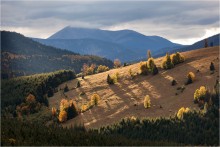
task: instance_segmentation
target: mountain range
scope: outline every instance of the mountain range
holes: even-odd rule
[[[68,26],[57,32],[48,38],[44,39],[33,38],[34,40],[44,44],[60,48],[69,50],[77,53],[84,54],[96,55],[107,58],[113,60],[117,58],[123,62],[127,62],[137,60],[146,57],[147,50],[151,50],[152,55],[156,56],[159,54],[165,54],[165,51],[160,48],[173,48],[175,49],[184,47],[182,45],[174,43],[166,39],[159,36],[146,36],[140,33],[136,32],[132,30],[127,30],[113,31],[96,29],[80,28],[76,28]]]

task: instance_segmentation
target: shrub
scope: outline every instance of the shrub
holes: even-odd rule
[[[69,90],[68,85],[67,87],[67,83],[64,88],[64,92],[68,92]]]
[[[140,74],[145,75],[149,74],[148,73],[147,63],[145,62],[140,62],[139,66],[140,72]]]
[[[210,67],[210,71],[214,71],[215,69],[214,64],[215,63],[211,62]]]
[[[146,95],[144,99],[144,107],[146,108],[150,108],[151,103],[149,95]]]
[[[98,104],[100,100],[100,96],[98,94],[94,93],[91,97],[91,105],[98,105]]]
[[[172,63],[170,55],[167,53],[162,62],[162,68],[165,69],[170,69],[174,67],[174,64]]]
[[[177,116],[179,119],[183,119],[184,113],[187,113],[191,110],[188,108],[181,107],[183,108],[180,108],[177,114]]]
[[[114,67],[117,68],[121,66],[121,63],[119,59],[115,59],[114,62]]]
[[[187,76],[187,80],[186,85],[189,84],[193,83],[195,80],[195,74],[193,72],[189,72]]]
[[[103,65],[99,65],[97,69],[97,73],[99,73],[104,72],[109,70],[109,68],[108,67]]]
[[[111,77],[110,76],[108,73],[107,79],[107,83],[110,84],[114,84],[114,79]]]
[[[152,73],[154,75],[158,74],[158,72],[159,72],[157,67],[155,66],[157,65],[154,65]]]
[[[173,86],[177,84],[177,81],[173,79],[171,83],[172,87]]]

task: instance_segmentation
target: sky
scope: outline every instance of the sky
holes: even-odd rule
[[[117,0],[110,1],[106,0],[100,1],[101,0],[94,1],[90,0],[68,1],[57,1],[50,0],[46,1],[38,0],[15,1],[9,0],[1,0],[1,30],[15,31],[29,37],[42,38],[47,38],[56,32],[67,26],[89,28],[97,28],[107,30],[119,30],[126,29],[133,30],[148,36],[157,35],[166,38],[173,42],[187,45],[216,34],[220,33],[219,20],[220,15],[219,12],[219,1],[207,0],[192,1],[186,0],[171,0],[173,1],[157,0],[153,1],[145,0],[140,1],[124,0],[117,1]]]

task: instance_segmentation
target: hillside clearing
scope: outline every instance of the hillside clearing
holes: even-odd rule
[[[86,76],[84,80],[80,78],[69,81],[59,86],[58,89],[63,89],[66,84],[67,84],[70,90],[64,94],[60,91],[55,93],[53,97],[49,98],[50,107],[55,107],[59,108],[59,103],[62,98],[73,99],[76,101],[79,106],[89,101],[92,94],[95,93],[100,94],[101,100],[98,106],[95,106],[91,109],[64,123],[63,124],[64,127],[69,127],[77,123],[85,124],[85,127],[94,128],[114,123],[125,117],[131,116],[142,117],[168,117],[176,113],[180,107],[188,107],[191,109],[198,109],[197,105],[193,103],[193,95],[196,89],[203,85],[212,89],[219,74],[219,58],[218,60],[219,52],[219,47],[211,47],[209,48],[202,49],[181,53],[186,57],[186,62],[176,65],[172,70],[163,70],[159,68],[159,74],[154,76],[150,75],[146,76],[138,75],[134,79],[130,79],[129,74],[129,69],[136,73],[139,71],[139,63],[117,69],[113,69],[109,71],[89,76]],[[185,90],[181,93],[177,88],[182,86],[186,81],[186,76],[190,71],[194,72],[196,76],[196,81],[193,83],[185,86]],[[114,85],[107,85],[106,79],[108,74],[112,75],[118,71],[120,77],[118,82]],[[149,109],[145,109],[143,103],[145,95],[149,95],[151,100],[151,106]],[[212,61],[216,68],[215,74],[210,74],[209,66]],[[154,60],[158,67],[160,67],[162,57]],[[177,85],[171,87],[171,82],[174,78],[177,81]],[[75,88],[78,80],[80,81],[81,87],[76,89]],[[85,95],[79,96],[84,90]]]

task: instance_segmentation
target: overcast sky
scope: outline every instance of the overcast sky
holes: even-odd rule
[[[34,1],[1,1],[1,30],[15,31],[23,34],[28,37],[45,38],[49,37],[54,33],[67,26],[105,29],[110,30],[115,30],[128,29],[136,31],[146,35],[157,35],[168,39],[176,43],[187,44],[191,44],[206,37],[211,36],[220,32],[219,25],[219,1],[209,1],[211,0],[203,1],[167,1],[119,1],[81,1],[42,1],[38,0]]]

